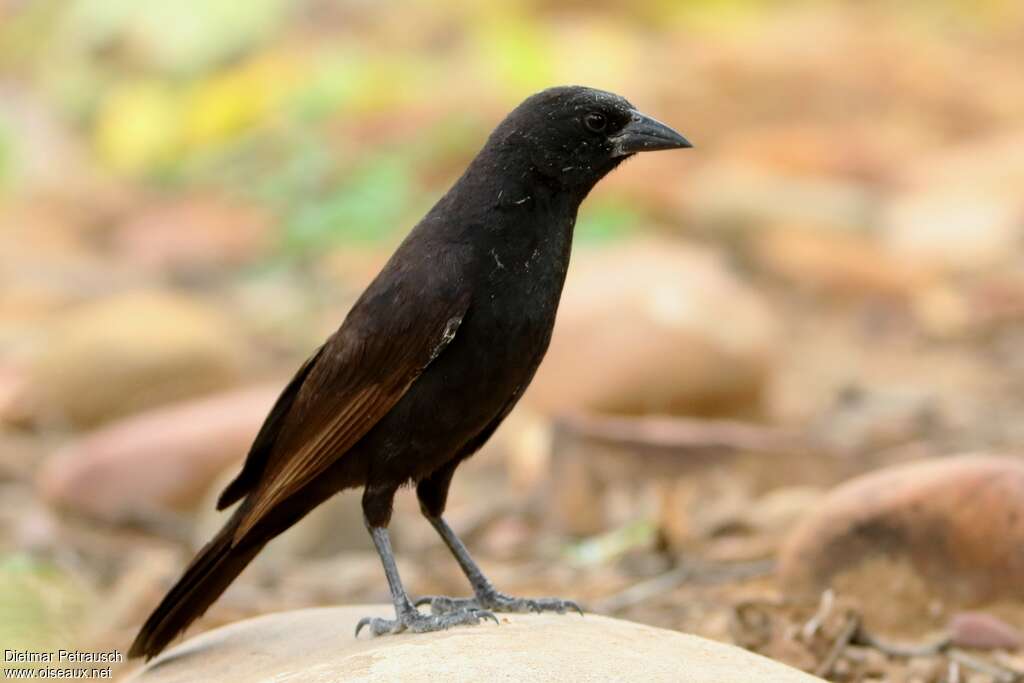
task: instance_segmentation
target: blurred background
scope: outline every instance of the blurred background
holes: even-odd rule
[[[581,210],[572,265],[550,354],[527,397],[488,446],[461,470],[452,490],[451,518],[496,584],[509,593],[572,597],[601,612],[736,643],[834,680],[946,681],[961,667],[977,681],[1018,680],[1024,554],[1024,371],[1024,5],[1014,1],[801,1],[388,3],[359,0],[187,0],[150,4],[121,0],[0,0],[0,644],[20,648],[126,648],[139,624],[221,520],[212,500],[236,469],[273,399],[298,364],[330,333],[400,239],[459,174],[495,124],[526,95],[553,84],[578,83],[615,91],[692,139],[696,150],[637,157],[598,186]],[[264,612],[327,604],[387,601],[386,583],[362,526],[358,494],[332,500],[271,545],[200,622],[196,631]],[[465,594],[469,588],[407,493],[400,497],[392,531],[409,592]],[[883,639],[944,645],[908,659]]]

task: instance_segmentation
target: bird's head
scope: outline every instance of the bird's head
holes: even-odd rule
[[[626,99],[613,93],[580,86],[563,86],[548,89],[532,95],[511,112],[495,131],[492,142],[506,148],[527,152],[531,163],[540,173],[565,187],[589,191],[593,185],[625,159],[639,152],[692,147],[688,140],[670,127],[640,112]]]

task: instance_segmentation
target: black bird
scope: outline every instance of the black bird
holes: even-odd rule
[[[130,656],[152,657],[201,615],[272,538],[289,528],[320,503],[344,489],[362,486],[365,523],[380,556],[396,610],[396,620],[363,619],[356,631],[367,625],[373,634],[432,631],[494,617],[493,612],[579,609],[574,602],[555,599],[519,599],[496,591],[442,517],[450,482],[457,466],[486,442],[523,394],[548,346],[567,269],[578,206],[598,181],[635,152],[691,147],[677,131],[641,113],[620,96],[582,86],[549,88],[528,98],[500,123],[458,181],[417,224],[349,312],[341,327],[304,363],[281,394],[254,441],[242,471],[220,495],[218,510],[243,501],[226,524],[195,558],[143,626],[130,649]],[[387,530],[397,489],[414,482],[422,511],[450,549],[472,586],[474,599],[431,598],[431,615],[420,612],[407,595],[395,565]]]

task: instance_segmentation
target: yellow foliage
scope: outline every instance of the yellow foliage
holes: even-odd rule
[[[129,173],[143,172],[178,159],[182,154],[222,142],[265,120],[295,88],[304,72],[299,59],[283,54],[267,54],[232,68],[203,78],[193,85],[183,89],[155,79],[139,80],[115,85],[104,99],[97,113],[94,140],[100,159],[116,170]]]
[[[515,5],[483,5],[472,26],[474,44],[479,56],[475,59],[486,71],[481,77],[484,81],[506,84],[515,92],[531,92],[552,84],[554,72],[550,38],[543,25],[533,21]]]
[[[189,147],[203,147],[223,141],[247,129],[263,120],[274,111],[295,86],[302,72],[299,60],[284,54],[269,54],[254,59],[230,70],[203,79],[191,89],[185,98],[183,126],[183,138]]]
[[[384,111],[410,105],[423,96],[422,91],[429,82],[427,66],[412,61],[379,57],[371,62],[361,66],[355,81],[355,85],[349,105],[353,110],[365,112]]]
[[[113,169],[124,172],[141,171],[171,160],[180,149],[179,106],[173,92],[167,85],[155,80],[142,80],[116,85],[104,99],[97,114],[94,136],[94,144],[101,159]]]

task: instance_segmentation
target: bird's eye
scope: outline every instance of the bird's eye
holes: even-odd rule
[[[602,113],[593,112],[586,115],[583,120],[585,126],[592,132],[601,132],[606,128],[607,122],[606,118]]]

